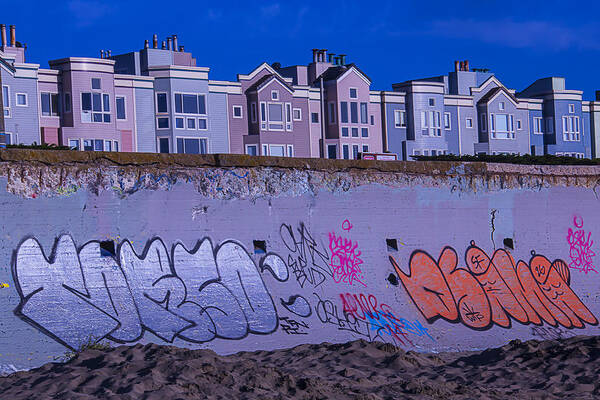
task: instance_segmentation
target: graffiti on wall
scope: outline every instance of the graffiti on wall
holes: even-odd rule
[[[458,255],[452,247],[444,247],[437,261],[424,251],[418,250],[412,253],[409,263],[409,274],[404,273],[391,255],[390,260],[410,298],[423,316],[431,323],[440,318],[455,323],[461,323],[473,329],[482,330],[491,328],[494,324],[506,328],[511,327],[511,320],[526,324],[542,325],[544,322],[553,327],[560,325],[566,328],[583,328],[585,323],[596,326],[599,322],[573,291],[570,286],[570,271],[568,265],[562,260],[549,261],[545,256],[533,253],[529,263],[520,260],[516,264],[510,253],[503,249],[496,250],[491,258],[472,241],[465,253],[466,268],[458,267]]]
[[[148,331],[167,342],[172,342],[177,337],[192,343],[208,342],[216,338],[241,339],[250,334],[270,334],[278,328],[278,316],[272,299],[260,274],[268,270],[277,281],[288,280],[288,270],[284,261],[276,254],[266,254],[257,266],[242,245],[233,241],[227,241],[215,247],[209,239],[203,239],[190,252],[180,242],[174,245],[170,253],[161,239],[152,239],[141,255],[137,255],[129,241],[122,241],[115,256],[102,256],[99,242],[89,242],[78,250],[71,236],[63,235],[57,239],[51,257],[46,257],[39,242],[33,238],[25,239],[17,249],[13,269],[13,275],[21,300],[14,313],[69,348],[76,349],[90,338],[105,338],[121,343],[136,342]]]
[[[570,268],[584,272],[586,274],[592,271],[598,273],[593,264],[593,258],[596,254],[591,248],[594,242],[591,238],[591,232],[586,233],[583,227],[583,218],[578,216],[574,216],[573,223],[575,229],[571,228],[568,229],[567,240],[570,247],[569,250],[569,256],[571,260],[569,264]]]
[[[351,285],[357,283],[365,286],[363,272],[361,268],[363,261],[361,257],[361,252],[358,248],[358,243],[340,235],[339,236],[334,232],[329,232],[329,249],[331,253],[330,265],[333,273],[333,278],[336,283],[342,282]],[[342,229],[346,231],[350,231],[352,226],[348,219],[342,223]]]

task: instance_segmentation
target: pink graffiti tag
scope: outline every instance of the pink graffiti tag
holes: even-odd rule
[[[362,280],[364,277],[362,273],[361,266],[364,262],[361,258],[361,252],[358,248],[358,243],[354,242],[350,239],[338,236],[332,231],[329,235],[329,248],[331,252],[330,265],[333,271],[333,278],[336,283],[344,282],[353,285],[355,281],[366,287]]]
[[[574,227],[578,229],[574,230],[569,228],[567,236],[567,241],[570,246],[569,255],[572,261],[569,263],[569,267],[586,273],[586,274],[591,271],[598,273],[593,264],[592,258],[595,256],[595,252],[591,248],[594,243],[591,239],[591,232],[586,233],[583,227],[583,218],[581,217],[575,216],[573,220]]]
[[[350,221],[346,219],[346,220],[343,221],[342,225],[342,229],[346,231],[350,231],[353,227],[353,226],[350,222]]]

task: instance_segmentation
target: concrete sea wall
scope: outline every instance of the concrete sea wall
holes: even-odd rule
[[[597,239],[600,167],[526,166],[474,163],[342,161],[250,157],[230,155],[202,156],[9,150],[0,151],[0,371],[37,367],[93,339],[126,344],[154,342],[193,348],[210,348],[220,353],[288,347],[303,343],[342,342],[358,339],[387,341],[407,349],[429,351],[480,349],[503,344],[513,339],[545,339],[597,333],[600,304],[598,298],[599,267]]]

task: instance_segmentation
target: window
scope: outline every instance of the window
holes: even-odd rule
[[[279,92],[275,90],[274,89],[271,93],[271,99],[274,100],[278,100],[279,98]]]
[[[352,137],[356,137],[360,136],[358,134],[358,128],[353,127],[352,129],[351,127],[351,133]]]
[[[110,98],[109,94],[84,92],[80,95],[82,99],[81,104],[81,120],[85,123],[111,123],[110,104]]]
[[[2,86],[3,105],[4,109],[4,116],[6,117],[10,117],[10,91],[8,86]]]
[[[281,157],[285,156],[285,147],[282,145],[269,145],[269,155],[272,156],[277,156]]]
[[[293,149],[293,145],[287,145],[287,155],[288,157],[292,157],[294,156]]]
[[[568,105],[569,113],[573,113],[575,112],[575,108],[574,104],[570,104]]]
[[[83,144],[84,151],[93,151],[94,149],[94,144],[93,140],[85,140],[83,141],[84,145]]]
[[[359,150],[359,146],[357,145],[353,145],[353,159],[358,159]]]
[[[74,150],[79,150],[80,141],[77,139],[70,139],[69,142],[69,147]]]
[[[354,102],[352,102],[350,103],[351,123],[358,123],[358,103]]]
[[[157,93],[156,96],[156,109],[157,113],[168,113],[167,93]]]
[[[187,129],[196,129],[196,119],[194,118],[187,118]]]
[[[503,102],[499,102],[499,110],[505,110],[505,103]]]
[[[348,103],[346,102],[341,102],[340,105],[340,112],[341,116],[340,117],[341,123],[348,123]]]
[[[444,115],[444,128],[447,130],[451,129],[451,114],[447,112],[445,112]]]
[[[261,119],[261,129],[266,129],[267,127],[266,107],[266,103],[262,102],[260,103],[261,113],[260,117]]]
[[[469,128],[473,128],[473,122],[472,118],[466,118],[466,127]]]
[[[162,153],[169,153],[169,138],[159,138],[159,152]]]
[[[329,105],[329,122],[330,124],[334,124],[336,119],[335,118],[335,104],[332,102],[330,102]]]
[[[169,118],[167,117],[161,117],[157,118],[157,129],[169,129]]]
[[[421,121],[422,135],[435,136],[441,136],[441,115],[439,111],[421,111]]]
[[[240,106],[233,106],[233,118],[242,118],[242,107]]]
[[[373,125],[374,125],[374,117],[372,114],[370,117],[370,124]]]
[[[203,118],[199,118],[198,121],[198,129],[202,130],[206,130],[208,129],[207,124],[207,119]]]
[[[349,135],[349,128],[347,127],[342,127],[342,137],[348,137]]]
[[[207,139],[185,138],[177,137],[177,153],[190,154],[207,154],[208,151],[207,146]]]
[[[28,101],[27,94],[23,93],[16,93],[16,105],[25,107],[28,106]]]
[[[293,111],[293,120],[295,121],[299,121],[301,120],[302,110],[298,108],[294,108]]]
[[[334,145],[331,144],[327,145],[327,154],[329,159],[337,159],[337,145],[333,144]]]
[[[563,116],[562,121],[563,119],[563,141],[580,141],[580,135],[579,116]]]
[[[517,120],[517,130],[522,130],[522,124],[521,120]]]
[[[252,123],[256,123],[257,121],[257,106],[255,102],[251,103],[251,119]]]
[[[363,145],[362,148],[362,152],[364,153],[368,153],[369,151],[369,146],[367,145]]]
[[[480,123],[482,132],[486,132],[487,126],[486,128],[487,114],[481,114]]]
[[[435,99],[433,98],[429,98],[429,106],[435,106]]]
[[[405,115],[405,111],[403,110],[396,110],[395,109],[394,114],[395,127],[399,128],[404,127],[406,127]]]
[[[117,120],[126,120],[126,112],[125,101],[125,97],[119,96],[121,97],[116,97],[116,116]]]
[[[311,119],[312,123],[319,123],[319,114],[315,112],[314,112],[312,113],[311,114]]]
[[[91,85],[92,89],[101,89],[101,79],[99,78],[92,78],[91,81]]]
[[[492,114],[492,116],[494,123],[492,127],[492,137],[498,139],[515,139],[514,125],[513,114]]]
[[[284,130],[283,119],[284,117],[283,112],[283,104],[279,103],[268,103],[268,130]]]
[[[104,151],[112,151],[112,142],[109,140],[105,140],[104,143]]]
[[[42,116],[58,116],[59,112],[59,98],[57,93],[49,93],[41,92],[41,100]]]
[[[291,129],[292,131],[292,123],[291,125],[292,117],[292,110],[290,102],[285,104],[286,112],[286,130],[290,131]]]
[[[175,99],[175,113],[184,114],[206,115],[206,102],[205,95],[175,93],[174,97]]]
[[[103,151],[104,149],[104,141],[100,139],[97,139],[93,141],[94,143],[94,151]]]
[[[367,103],[360,103],[361,122],[363,124],[367,124],[368,122],[368,110]]]
[[[262,155],[265,156],[269,155],[268,152],[268,145],[264,144],[262,146]]]
[[[176,117],[175,120],[176,121],[175,128],[178,129],[184,129],[184,118],[178,117]]]
[[[353,99],[356,99],[357,97],[357,89],[355,88],[350,88],[349,91],[349,97]]]
[[[347,159],[346,160],[350,158],[349,151],[349,145],[345,144],[342,146],[343,150],[343,159]]]
[[[71,94],[69,93],[64,93],[64,109],[65,113],[70,113],[72,110]]]
[[[368,128],[361,128],[361,136],[364,137],[368,137]]]
[[[258,150],[256,145],[246,145],[246,154],[248,155],[257,156],[258,154]]]
[[[119,142],[117,141],[113,141],[113,151],[115,152],[119,152]]]
[[[542,134],[543,132],[543,119],[540,117],[534,117],[533,120],[533,133],[536,134]]]
[[[550,134],[553,133],[553,117],[550,117],[546,118],[546,133]]]

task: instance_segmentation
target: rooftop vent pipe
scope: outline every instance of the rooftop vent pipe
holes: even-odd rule
[[[7,44],[6,29],[6,25],[4,24],[0,24],[1,36],[1,46],[6,48]]]
[[[10,39],[11,47],[15,47],[16,45],[16,30],[15,25],[10,25]]]
[[[153,37],[153,48],[156,49],[157,49],[158,45],[158,39],[157,34],[154,34]]]

